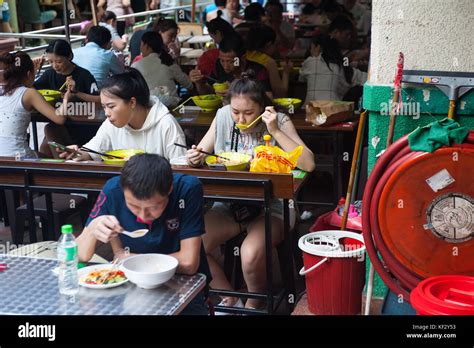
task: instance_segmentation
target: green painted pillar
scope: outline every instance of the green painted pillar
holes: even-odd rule
[[[449,102],[448,98],[438,88],[431,86],[411,85],[402,89],[402,107],[400,113],[397,117],[393,140],[394,141],[414,130],[419,126],[424,126],[434,121],[447,117]],[[389,113],[393,90],[393,86],[383,85],[374,85],[366,83],[364,87],[363,98],[364,102],[363,107],[368,110],[369,120],[368,145],[368,173],[373,169],[379,153],[385,149],[389,123]],[[461,97],[457,102],[455,120],[470,129],[474,129],[474,91],[470,91]],[[377,274],[375,275],[373,297],[384,297],[386,290],[386,286]]]

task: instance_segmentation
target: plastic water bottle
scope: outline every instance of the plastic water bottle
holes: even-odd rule
[[[62,235],[59,240],[57,250],[57,255],[59,263],[59,272],[58,281],[60,293],[66,295],[75,295],[79,290],[77,267],[78,263],[77,244],[74,237],[72,225],[63,225],[61,228]]]

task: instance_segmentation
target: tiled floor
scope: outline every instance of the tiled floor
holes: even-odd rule
[[[317,315],[309,311],[307,294],[305,293],[301,298],[296,305],[292,315]],[[369,315],[380,315],[383,302],[383,298],[373,298],[371,302],[370,310]],[[366,298],[363,295],[361,310],[364,311]]]

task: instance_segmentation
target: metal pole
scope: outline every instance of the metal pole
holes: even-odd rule
[[[68,4],[68,0],[63,0],[64,2],[64,9],[63,13],[64,19],[64,26],[66,39],[69,44],[70,42],[70,38],[69,19],[69,13]]]
[[[273,249],[272,244],[272,237],[271,214],[271,199],[272,191],[271,181],[265,181],[263,185],[264,185],[264,218],[265,224],[264,228],[265,234],[265,242],[266,270],[267,274],[266,295],[267,301],[266,305],[268,314],[272,315],[274,310],[273,291],[273,284],[272,253]]]
[[[194,23],[195,23],[195,18],[196,4],[196,0],[192,0],[191,11],[191,22]]]
[[[59,226],[55,226],[54,213],[52,194],[51,192],[46,192],[45,195],[46,205],[48,224],[48,229],[45,234],[45,226],[42,226],[43,237],[44,236],[48,236],[48,238],[43,240],[56,240],[56,228],[59,228]]]

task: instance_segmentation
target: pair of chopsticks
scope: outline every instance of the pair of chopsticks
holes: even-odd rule
[[[218,80],[206,75],[203,75],[205,78],[213,82],[218,83],[222,83],[218,81]]]
[[[227,161],[230,161],[230,159],[219,155],[207,152],[202,150],[197,150],[196,148],[196,152],[197,151],[204,154],[217,157],[223,159]],[[191,149],[191,147],[177,143],[174,143],[174,145],[180,147],[188,149]]]
[[[98,279],[96,283],[99,284],[104,284],[108,277],[113,271],[117,270],[121,263],[117,257],[112,263],[112,267],[104,274]]]
[[[108,157],[119,159],[124,159],[124,157],[112,155],[100,152],[90,149],[86,147],[81,147],[80,150],[87,152],[93,153],[96,154],[103,156]]]
[[[41,72],[41,70],[44,64],[45,60],[44,54],[42,57],[42,60],[37,72],[35,78],[36,79],[38,78]]]
[[[190,100],[193,98],[191,97],[190,97],[183,102],[173,109],[171,110],[174,111],[175,111],[185,104]]]
[[[67,80],[59,89],[60,92],[63,88],[64,90],[65,85],[66,87],[67,82]]]

